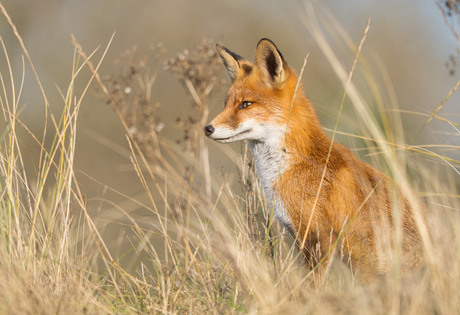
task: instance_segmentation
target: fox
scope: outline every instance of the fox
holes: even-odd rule
[[[419,265],[421,260],[422,244],[420,233],[413,215],[413,208],[396,183],[388,176],[359,159],[346,147],[330,140],[323,130],[318,117],[312,104],[303,91],[295,70],[287,64],[282,54],[271,40],[264,38],[258,42],[253,63],[217,43],[216,49],[222,60],[231,82],[225,101],[224,109],[203,129],[207,137],[220,143],[228,143],[245,140],[252,153],[257,174],[269,207],[278,221],[293,237],[308,266],[314,273],[317,285],[322,284],[334,257],[338,257],[365,281],[389,271],[395,251],[394,239],[398,226],[401,236],[399,249],[402,267],[409,270]],[[399,211],[400,225],[395,224],[394,211]]]

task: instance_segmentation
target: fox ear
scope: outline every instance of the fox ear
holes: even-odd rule
[[[244,58],[231,51],[224,47],[218,44],[217,43],[216,48],[216,49],[223,61],[225,67],[229,76],[233,83],[237,77],[241,69],[239,61],[244,59]]]
[[[269,84],[275,87],[279,87],[286,79],[285,63],[284,59],[282,55],[275,45],[271,40],[265,38],[260,40],[256,48],[255,65],[260,68],[263,72]]]

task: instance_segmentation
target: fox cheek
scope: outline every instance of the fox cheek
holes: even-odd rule
[[[236,130],[239,126],[241,122],[242,121],[238,118],[236,113],[229,117],[228,124],[231,129]]]

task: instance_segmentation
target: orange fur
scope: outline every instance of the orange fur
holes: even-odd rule
[[[334,142],[328,159],[331,142],[322,129],[313,107],[300,88],[292,101],[298,78],[295,72],[286,62],[271,40],[263,39],[258,43],[254,64],[221,46],[217,47],[233,83],[228,93],[224,109],[204,130],[211,139],[223,142],[247,140],[254,154],[258,173],[268,201],[275,209],[275,215],[291,233],[304,253],[308,265],[313,268],[318,267],[319,278],[328,267],[334,252],[338,250],[342,259],[347,262],[365,278],[387,271],[392,261],[394,241],[393,211],[400,211],[403,237],[401,242],[402,256],[406,267],[415,267],[420,260],[421,242],[410,206],[395,183],[382,173],[357,158],[344,146]]]

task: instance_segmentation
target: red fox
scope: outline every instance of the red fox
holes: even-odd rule
[[[222,143],[246,140],[253,154],[257,173],[267,200],[277,220],[292,234],[303,253],[307,263],[321,282],[335,252],[365,279],[387,271],[395,250],[393,235],[397,233],[395,226],[401,226],[400,255],[404,265],[411,269],[420,262],[422,249],[420,236],[409,204],[395,183],[381,172],[358,159],[345,147],[330,140],[322,130],[319,120],[311,103],[300,89],[294,94],[298,80],[297,74],[287,63],[273,42],[263,38],[257,45],[254,64],[220,45],[215,46],[222,59],[232,83],[225,101],[225,108],[203,130],[209,138]],[[400,225],[394,223],[394,213],[400,213]]]

